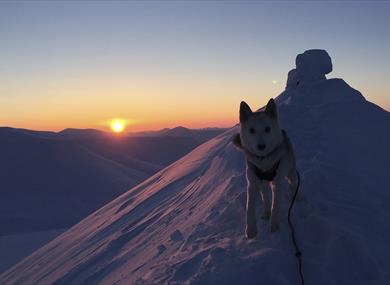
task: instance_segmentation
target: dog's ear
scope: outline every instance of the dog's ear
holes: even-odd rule
[[[252,111],[248,104],[246,102],[242,101],[240,104],[240,110],[239,115],[240,123],[247,121],[252,114]]]
[[[271,98],[268,102],[265,109],[265,113],[270,117],[273,118],[277,118],[277,109],[276,104],[273,98]]]
[[[236,133],[238,134],[235,134],[232,138],[232,142],[236,148],[237,147],[238,149],[242,149],[241,138],[240,139],[240,134]]]

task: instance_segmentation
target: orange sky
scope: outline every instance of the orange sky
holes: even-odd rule
[[[37,80],[31,81],[29,86],[23,85],[23,92],[28,92],[31,96],[19,98],[16,94],[22,92],[17,86],[2,91],[9,94],[16,93],[7,102],[8,107],[2,110],[1,124],[16,127],[43,130],[59,130],[70,127],[79,128],[90,128],[109,129],[109,121],[113,118],[122,118],[128,121],[127,131],[136,131],[157,129],[181,125],[193,128],[216,127],[228,127],[237,123],[239,101],[245,100],[257,107],[262,106],[268,98],[269,94],[277,95],[282,89],[282,85],[269,82],[265,88],[254,82],[227,81],[213,77],[208,80],[202,79],[195,80],[180,78],[175,80],[158,78],[140,79],[122,78],[116,75],[115,79],[105,78],[98,78],[86,80],[51,80],[50,83]]]
[[[151,130],[181,125],[192,128],[232,126],[238,122],[238,108],[241,100],[245,100],[255,109],[265,104],[270,97],[275,97],[283,91],[288,71],[294,68],[296,55],[310,48],[326,49],[332,58],[334,70],[329,76],[342,78],[354,88],[358,89],[369,100],[388,110],[390,106],[390,66],[389,61],[390,37],[383,36],[389,34],[390,20],[388,13],[389,3],[370,2],[338,3],[281,2],[243,1],[155,1],[0,1],[0,125],[41,130],[61,130],[65,128],[95,128],[109,130],[108,122],[113,118],[123,118],[129,122],[127,131]]]
[[[65,78],[60,80],[53,78],[47,81],[33,80],[19,88],[17,84],[6,87],[2,86],[0,91],[12,95],[2,101],[1,110],[0,125],[39,130],[50,130],[57,131],[67,128],[93,128],[109,130],[109,122],[114,118],[121,118],[127,121],[126,131],[154,130],[168,127],[183,126],[191,128],[222,127],[229,127],[235,125],[238,121],[238,108],[241,100],[246,100],[254,109],[263,106],[270,97],[276,97],[284,88],[284,81],[273,84],[271,77],[261,80],[251,79],[247,80],[240,78],[233,80],[212,76],[205,78],[199,77],[195,79],[182,77],[172,78],[157,77],[153,78],[122,77],[118,75],[110,77],[103,77],[71,79]],[[381,104],[381,97],[385,98],[385,92],[380,88],[368,85],[362,91],[364,95],[371,90],[377,95],[368,99]],[[29,96],[17,96],[24,92],[28,92]]]

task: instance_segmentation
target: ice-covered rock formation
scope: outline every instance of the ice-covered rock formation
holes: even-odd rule
[[[267,223],[259,219],[259,235],[254,241],[244,239],[245,203],[245,164],[242,154],[231,145],[231,136],[239,130],[237,126],[197,148],[189,154],[105,206],[0,276],[0,284],[225,284],[299,284],[297,264],[286,219],[289,193],[286,189],[283,199],[284,219],[278,232],[271,234]],[[297,239],[303,253],[303,272],[307,284],[387,284],[390,279],[390,223],[389,161],[390,157],[390,113],[365,100],[363,96],[340,79],[322,79],[298,88],[287,88],[277,99],[282,127],[286,129],[294,145],[298,164],[302,179],[301,189],[304,200],[295,206],[293,216]]]
[[[308,50],[301,54],[297,55],[296,60],[296,68],[291,70],[288,74],[286,88],[299,87],[319,81],[326,80],[325,75],[332,71],[332,62],[330,57],[325,50],[315,49],[311,49],[313,50]]]

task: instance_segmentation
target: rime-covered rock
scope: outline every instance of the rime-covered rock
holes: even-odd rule
[[[301,54],[298,54],[296,58],[296,68],[292,70],[288,74],[288,76],[286,88],[301,87],[322,80],[326,80],[326,75],[332,71],[332,60],[328,54],[325,50],[315,49],[311,49],[313,50],[308,50]]]

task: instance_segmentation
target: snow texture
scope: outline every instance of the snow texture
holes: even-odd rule
[[[238,131],[237,126],[203,144],[184,157],[127,192],[91,215],[1,275],[0,284],[253,284],[299,284],[297,263],[286,219],[289,193],[287,186],[282,201],[283,217],[280,230],[271,234],[266,222],[258,218],[260,232],[255,240],[244,239],[246,182],[243,154],[232,146],[230,137]],[[302,182],[301,186],[302,200],[295,205],[292,218],[296,228],[296,236],[303,253],[303,271],[307,284],[387,284],[390,279],[390,250],[388,244],[390,238],[388,178],[390,174],[390,114],[379,107],[365,100],[363,96],[341,79],[322,79],[306,85],[288,87],[277,99],[281,124],[287,131],[294,145]],[[328,69],[321,69],[324,74]]]

